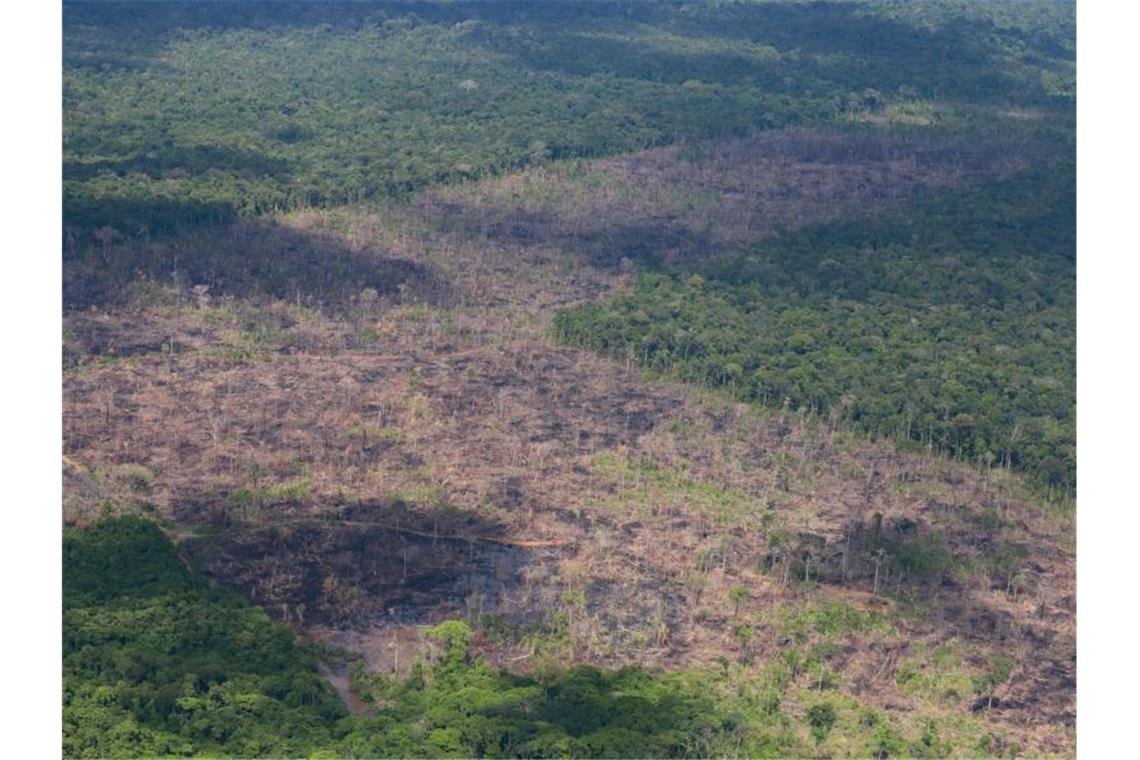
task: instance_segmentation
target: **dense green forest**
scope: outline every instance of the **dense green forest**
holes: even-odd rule
[[[1063,163],[949,197],[936,196],[895,212],[809,228],[761,243],[750,251],[725,253],[667,268],[651,267],[641,275],[633,292],[559,315],[557,326],[561,339],[634,359],[691,381],[727,387],[735,396],[779,407],[791,406],[874,434],[913,442],[985,465],[1017,467],[1035,474],[1046,486],[1072,486],[1075,475],[1075,178],[1072,163]]]
[[[346,712],[334,693],[317,672],[314,653],[299,646],[288,629],[272,623],[263,611],[246,606],[238,596],[212,585],[183,566],[177,550],[154,523],[129,517],[103,522],[87,530],[66,529],[64,535],[64,755],[71,757],[125,757],[209,754],[301,756],[330,738],[330,727]]]
[[[74,229],[109,226],[132,233],[224,219],[236,214],[405,194],[426,184],[466,179],[561,157],[603,155],[686,139],[804,123],[843,122],[892,108],[921,109],[936,101],[971,122],[1008,107],[1065,108],[1072,104],[1074,75],[1071,6],[1057,2],[1048,13],[1016,13],[1017,3],[950,15],[941,4],[853,3],[417,3],[97,2],[64,5],[64,184],[66,225]]]
[[[472,628],[456,619],[427,631],[439,644],[434,657],[418,660],[405,678],[359,674],[356,681],[368,710],[351,716],[316,670],[316,651],[297,642],[290,630],[193,571],[157,525],[141,518],[107,518],[88,528],[64,531],[64,757],[217,756],[260,757],[554,757],[809,756],[820,750],[834,733],[861,756],[941,757],[954,749],[928,719],[904,729],[879,711],[832,692],[798,694],[791,683],[799,671],[821,668],[835,645],[825,642],[849,629],[883,625],[882,621],[839,605],[806,610],[792,625],[798,641],[810,630],[826,639],[803,659],[798,650],[754,679],[726,660],[720,670],[659,674],[639,669],[551,668],[527,677],[492,668],[471,654]],[[781,706],[786,698],[795,698],[795,712]]]

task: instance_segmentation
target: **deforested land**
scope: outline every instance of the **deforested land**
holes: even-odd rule
[[[1020,2],[110,2],[64,2],[63,289],[63,755],[70,757],[1074,757],[1076,737],[1075,456],[1075,12],[1072,2]]]

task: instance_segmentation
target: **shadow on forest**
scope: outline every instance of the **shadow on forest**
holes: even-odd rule
[[[65,63],[69,66],[136,70],[161,67],[160,52],[182,32],[192,31],[265,30],[293,27],[324,27],[328,29],[353,29],[390,22],[394,28],[404,29],[424,23],[455,24],[474,19],[485,23],[505,25],[527,23],[554,30],[582,21],[649,19],[656,15],[648,3],[601,3],[584,6],[567,3],[468,2],[448,3],[333,0],[326,2],[279,2],[275,0],[220,0],[208,3],[177,1],[157,3],[144,0],[131,0],[113,3],[64,2]]]
[[[63,201],[64,211],[63,218],[64,234],[69,247],[65,252],[65,258],[74,252],[69,249],[83,238],[106,234],[101,228],[112,228],[120,238],[124,234],[169,235],[203,225],[230,222],[238,217],[232,202],[226,201],[207,202],[182,198],[151,196],[144,199],[136,198],[93,197],[69,193],[65,190]]]
[[[869,14],[847,3],[731,5],[684,13],[673,3],[563,3],[465,2],[453,3],[287,2],[123,3],[64,3],[64,24],[68,65],[129,68],[160,66],[159,53],[182,30],[268,29],[293,26],[344,30],[392,23],[401,29],[425,23],[451,25],[475,19],[484,26],[464,36],[465,43],[510,55],[525,68],[582,76],[603,74],[674,83],[697,79],[710,83],[759,85],[769,92],[824,92],[838,87],[856,90],[871,86],[890,92],[904,85],[928,96],[1003,99],[1012,88],[1031,88],[1034,95],[1047,99],[1042,84],[1018,80],[996,56],[998,36],[1016,47],[1023,45],[1066,60],[1073,55],[1051,36],[998,27],[986,20],[961,18],[926,27]],[[798,56],[795,61],[764,60],[730,51],[664,51],[628,37],[641,23],[655,26],[664,32],[696,38],[744,39],[782,51],[843,58],[826,64]],[[130,45],[107,45],[107,32],[130,40]],[[533,30],[520,32],[520,24]]]
[[[151,156],[137,155],[116,159],[103,159],[87,162],[65,161],[63,165],[63,180],[85,181],[106,173],[122,176],[133,173],[145,175],[152,179],[162,179],[176,172],[203,173],[212,170],[224,171],[239,177],[257,178],[269,175],[277,178],[288,179],[291,173],[290,162],[256,151],[216,145],[177,146],[169,145]]]
[[[999,29],[990,22],[960,18],[936,27],[924,28],[865,13],[849,3],[818,3],[739,5],[679,18],[659,8],[628,8],[625,18],[616,18],[610,23],[592,18],[589,26],[573,24],[576,18],[553,23],[541,18],[526,18],[544,29],[530,37],[489,27],[471,38],[515,59],[523,68],[583,76],[606,74],[655,81],[679,83],[695,79],[709,83],[758,85],[768,92],[795,93],[859,90],[872,86],[887,93],[906,86],[927,97],[965,97],[985,101],[1004,99],[1012,89],[1031,87],[1035,96],[1045,97],[1043,86],[1018,80],[994,54],[998,47],[989,41],[997,34],[1036,44],[1041,42],[1015,29]],[[665,32],[697,38],[745,39],[783,52],[794,51],[828,57],[827,63],[800,56],[787,61],[775,56],[763,60],[741,53],[668,51],[629,36],[632,23],[659,23]]]
[[[109,228],[90,234],[72,233],[65,242],[63,289],[65,310],[119,304],[138,292],[139,283],[157,283],[218,296],[278,298],[339,314],[366,289],[374,290],[377,296],[412,299],[434,304],[451,302],[453,286],[437,271],[416,262],[387,256],[375,250],[349,248],[340,237],[304,232],[271,221],[244,219],[200,228],[189,234],[152,239],[148,236],[125,237]],[[205,216],[211,208],[194,209]]]

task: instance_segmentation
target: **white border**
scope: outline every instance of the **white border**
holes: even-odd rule
[[[3,358],[3,399],[8,410],[0,437],[6,486],[1,508],[6,518],[0,537],[0,572],[3,579],[4,689],[0,689],[0,715],[4,716],[5,754],[16,757],[57,756],[60,752],[62,700],[61,661],[61,390],[61,273],[62,11],[60,3],[33,1],[4,3],[0,12],[0,62],[4,76],[3,140],[5,161],[0,188],[4,227]]]
[[[1078,357],[1079,459],[1078,576],[1079,634],[1078,740],[1082,757],[1121,757],[1135,747],[1131,690],[1135,684],[1134,563],[1140,524],[1137,484],[1131,476],[1140,464],[1133,442],[1139,424],[1135,361],[1140,279],[1137,275],[1140,167],[1137,163],[1137,11],[1133,3],[1080,1],[1078,9],[1078,156]],[[1,461],[9,477],[0,557],[4,583],[6,685],[0,697],[7,753],[16,757],[58,753],[60,730],[60,343],[61,5],[49,1],[18,0],[4,4],[0,21],[5,88],[4,145],[9,168],[0,184],[6,228],[6,292],[0,303],[5,324],[3,395],[9,409]]]
[[[1137,242],[1137,116],[1136,89],[1137,10],[1133,3],[1081,1],[1078,5],[1078,630],[1078,755],[1091,758],[1126,756],[1136,751],[1134,683],[1139,670],[1136,665],[1135,554],[1140,517],[1135,476],[1138,466],[1133,440],[1137,431],[1136,335],[1140,246]]]

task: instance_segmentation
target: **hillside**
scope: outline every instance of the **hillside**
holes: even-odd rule
[[[1071,53],[1063,5],[995,10],[884,3],[678,5],[312,4],[76,4],[65,5],[64,287],[65,755],[174,754],[388,756],[1072,756],[1075,750],[1074,307]],[[220,621],[206,636],[181,642],[167,635],[192,618]],[[163,579],[133,594],[99,575]],[[140,638],[139,616],[162,623],[154,638]],[[270,681],[271,669],[288,669],[292,686]]]

